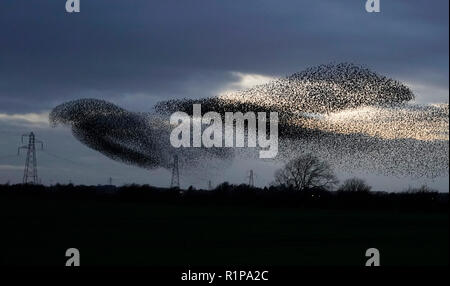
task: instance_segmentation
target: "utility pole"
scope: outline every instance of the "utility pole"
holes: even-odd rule
[[[178,188],[180,187],[179,176],[178,157],[178,155],[174,155],[174,159],[173,163],[171,183],[171,188]]]
[[[39,183],[37,171],[36,148],[36,143],[41,145],[41,150],[43,150],[43,142],[39,140],[36,140],[35,136],[33,132],[22,135],[21,141],[24,143],[24,138],[28,136],[28,145],[23,145],[18,148],[18,155],[20,155],[20,149],[27,149],[27,154],[25,164],[23,179],[23,184],[37,184]]]

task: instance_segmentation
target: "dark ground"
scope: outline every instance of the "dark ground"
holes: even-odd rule
[[[360,265],[364,265],[366,249],[373,247],[380,249],[381,265],[449,265],[449,212],[398,210],[389,209],[369,210],[298,207],[279,207],[256,205],[221,205],[205,203],[195,205],[172,202],[151,202],[89,197],[81,198],[1,194],[0,199],[1,248],[0,265],[50,265],[63,266],[66,260],[65,253],[67,248],[74,247],[80,249],[82,266],[95,265],[224,266]]]

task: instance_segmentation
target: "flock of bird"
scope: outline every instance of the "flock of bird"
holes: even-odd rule
[[[92,99],[77,100],[59,105],[50,113],[50,120],[53,125],[61,124],[70,126],[75,137],[88,146],[114,159],[146,168],[170,167],[173,155],[178,154],[181,161],[180,166],[194,172],[203,168],[220,170],[228,165],[235,156],[254,156],[254,148],[174,148],[170,145],[169,136],[172,127],[168,122],[168,115],[180,110],[192,115],[192,104],[202,103],[202,112],[215,111],[222,114],[227,111],[236,112],[279,112],[279,155],[274,159],[285,161],[300,154],[312,152],[336,168],[351,171],[355,170],[395,176],[432,177],[448,175],[449,104],[423,105],[413,103],[414,96],[412,91],[401,83],[354,64],[343,63],[317,66],[269,83],[215,97],[199,99],[179,99],[164,101],[157,104],[154,111],[147,114],[129,112],[108,102]]]

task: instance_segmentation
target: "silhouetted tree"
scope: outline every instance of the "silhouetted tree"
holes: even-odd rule
[[[282,168],[276,171],[275,176],[275,182],[280,185],[286,186],[297,191],[302,191],[315,188],[324,189],[329,189],[336,185],[338,181],[333,172],[333,171],[328,163],[320,160],[314,155],[309,153],[296,158],[290,161]]]
[[[228,181],[227,183],[226,181],[218,185],[215,189],[217,191],[227,191],[231,190],[231,186]]]
[[[341,192],[361,192],[368,193],[372,190],[370,186],[366,184],[364,180],[359,178],[351,178],[346,180],[345,180],[343,184],[339,187],[338,191]]]

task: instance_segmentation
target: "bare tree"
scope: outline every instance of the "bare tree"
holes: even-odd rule
[[[341,187],[337,190],[343,192],[363,192],[367,193],[371,191],[371,187],[365,183],[365,181],[361,179],[357,178],[352,178],[345,180]]]
[[[338,183],[338,181],[333,172],[333,171],[328,163],[320,160],[315,156],[309,153],[296,158],[288,162],[283,168],[276,171],[275,176],[275,182],[278,184],[294,188],[295,190],[302,191],[313,188],[323,188],[327,189],[331,188]]]

